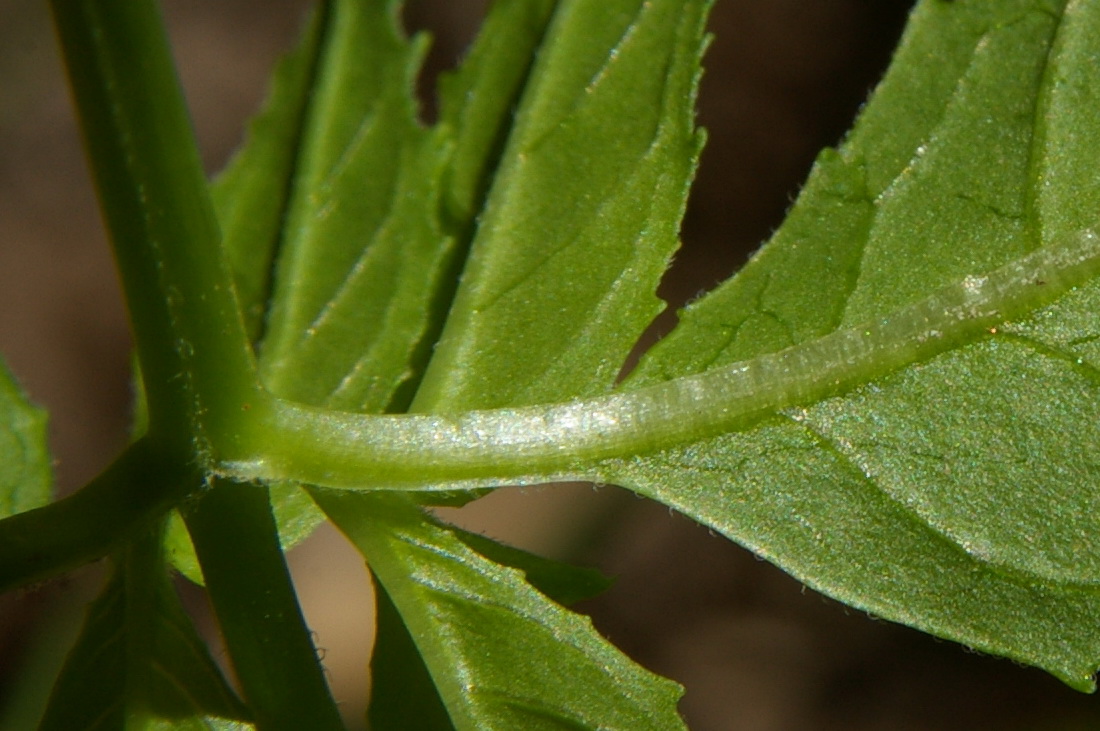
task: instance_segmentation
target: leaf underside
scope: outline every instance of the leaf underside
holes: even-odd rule
[[[48,450],[45,412],[30,403],[4,365],[0,361],[0,518],[11,516],[46,504],[50,501],[53,481],[50,455]]]
[[[570,612],[533,589],[520,571],[485,558],[448,527],[427,518],[418,508],[399,496],[381,494],[364,497],[326,491],[318,496],[319,502],[371,562],[374,571],[409,630],[456,729],[569,728],[648,729],[684,728],[675,707],[682,690],[677,684],[644,671],[602,639],[586,617]]]
[[[677,242],[676,230],[700,140],[691,120],[706,2],[525,2],[495,3],[462,67],[441,81],[440,123],[428,129],[419,122],[411,88],[425,49],[423,38],[405,39],[397,24],[398,2],[334,2],[279,73],[267,109],[253,126],[248,144],[215,188],[222,212],[238,212],[226,228],[226,240],[266,386],[279,396],[324,407],[365,412],[448,409],[546,400],[610,390],[622,361],[660,306],[653,292]],[[410,496],[334,496],[310,490],[339,528],[352,537],[384,525],[364,517],[383,507],[450,549],[407,552],[376,541],[355,540],[402,618],[382,623],[375,661],[429,671],[455,727],[480,729],[576,725],[615,728],[676,727],[678,687],[633,665],[583,621],[528,585],[508,564],[520,554],[490,541],[455,532],[424,519]],[[530,334],[529,323],[554,302],[572,307],[543,332],[543,347],[567,348],[587,358],[565,358],[552,373],[504,332]],[[600,586],[587,574],[523,561],[527,577],[560,602],[587,595]],[[285,544],[307,534],[316,521],[310,510],[283,506],[279,522]],[[447,361],[478,350],[479,384],[458,382]],[[437,571],[448,588],[442,595],[419,595],[412,566]],[[525,651],[559,664],[560,687],[547,685],[545,667],[516,672]],[[485,640],[506,630],[529,644],[486,656]],[[648,112],[612,133],[604,128],[607,117],[636,106]],[[486,297],[506,302],[530,289],[537,282],[538,298],[524,296],[525,313],[503,304],[484,314]],[[403,713],[389,697],[371,716],[379,723]],[[509,593],[491,597],[482,575],[497,575]],[[461,677],[473,671],[483,691],[460,692]],[[554,654],[564,637],[574,638],[569,658]],[[172,544],[186,567],[190,551],[182,539]],[[601,34],[575,46],[584,28],[602,28]],[[576,675],[593,674],[583,701]],[[275,486],[288,499],[304,494],[293,486]],[[522,284],[499,276],[520,267]],[[401,639],[409,624],[418,647]],[[624,696],[616,688],[621,680],[635,689]],[[579,162],[587,165],[583,176],[568,173]],[[571,710],[554,709],[572,694]],[[488,396],[487,386],[511,388]]]
[[[1100,502],[1096,492],[1100,373],[1096,318],[1100,288],[1092,283],[1027,319],[837,398],[782,413],[751,430],[605,465],[604,477],[666,503],[735,539],[822,591],[875,614],[1042,667],[1079,689],[1092,689],[1100,648],[1091,618],[1100,578],[1100,552],[1090,540]],[[840,150],[824,152],[784,227],[734,279],[682,313],[678,329],[647,356],[628,383],[628,388],[749,358],[894,310],[970,273],[986,270],[1074,231],[1095,227],[1100,195],[1095,160],[1100,138],[1095,112],[1100,86],[1094,72],[1100,51],[1100,4],[1089,2],[926,2],[917,7],[890,71]]]
[[[292,238],[279,244],[272,312],[259,349],[269,388],[293,398],[345,409],[443,411],[522,405],[607,393],[629,349],[660,307],[652,294],[676,243],[676,226],[700,141],[689,116],[705,3],[630,3],[565,2],[557,6],[511,3],[539,60],[507,83],[516,107],[495,108],[482,125],[462,125],[474,82],[461,71],[443,96],[443,125],[419,127],[408,91],[421,50],[393,33],[393,6],[356,32],[384,34],[375,44],[397,49],[368,88],[378,95],[352,120],[321,115],[307,122],[296,184],[302,204],[289,203]],[[1039,665],[1077,688],[1090,689],[1100,647],[1087,616],[1100,559],[1090,542],[1096,429],[1095,287],[1085,286],[1039,313],[882,378],[726,435],[590,465],[591,479],[620,484],[689,514],[840,600],[974,647]],[[841,148],[823,152],[785,224],[737,276],[681,313],[679,326],[644,358],[621,388],[632,389],[771,353],[889,313],[1096,223],[1098,128],[1094,121],[1099,8],[1092,2],[929,2],[918,5],[891,69]],[[343,199],[335,180],[384,153],[393,159],[387,190],[363,197],[380,222],[363,234],[333,233]],[[438,212],[433,224],[406,222],[393,200],[405,180],[417,180],[416,207]],[[387,257],[386,226],[420,226],[401,233],[406,264],[365,273]],[[407,315],[393,316],[398,288],[411,281],[422,299]],[[343,300],[372,296],[359,327],[340,315]],[[464,159],[464,129],[499,129]],[[492,44],[483,36],[470,64],[493,70]],[[338,132],[314,133],[334,150],[311,151],[309,125],[335,124]],[[383,150],[352,144],[394,128]],[[379,397],[351,399],[368,372]],[[607,129],[606,115],[631,118],[633,127]],[[342,76],[321,80],[334,99]],[[682,54],[664,62],[654,54],[671,46]],[[371,333],[376,343],[354,344],[351,333]],[[464,275],[456,292],[448,282],[459,265]],[[578,28],[600,28],[584,46]],[[436,342],[430,360],[422,360],[424,342]],[[370,293],[348,294],[359,280]],[[329,252],[335,238],[348,252]]]
[[[222,677],[168,581],[168,575],[158,566],[159,575],[135,578],[118,569],[88,610],[82,633],[68,657],[39,728],[43,731],[76,729],[165,728],[211,731],[254,728],[244,720],[247,712]]]
[[[422,124],[412,90],[428,41],[402,34],[397,0],[333,0],[313,18],[298,49],[283,63],[247,144],[213,189],[246,323],[266,386],[279,397],[341,411],[444,413],[555,402],[641,388],[768,354],[879,318],[1096,224],[1099,207],[1100,2],[1096,0],[922,0],[914,12],[892,67],[842,146],[822,153],[784,225],[737,276],[681,312],[679,325],[616,387],[623,361],[661,306],[653,293],[678,243],[678,224],[702,139],[692,113],[709,2],[698,0],[524,0],[495,3],[464,65],[441,83],[440,122]],[[1091,281],[1051,304],[886,375],[876,370],[850,389],[705,439],[588,463],[586,477],[631,488],[712,527],[825,593],[885,618],[1043,668],[1075,687],[1091,691],[1100,653],[1092,609],[1100,591],[1100,548],[1091,538],[1100,503],[1094,484],[1099,475],[1100,285]],[[435,685],[410,699],[433,728],[678,728],[678,686],[638,668],[561,604],[599,588],[599,578],[546,564],[440,523],[407,494],[336,492],[289,484],[271,486],[284,545],[301,540],[326,513],[363,553],[381,587],[384,619],[375,658]],[[193,716],[194,728],[233,727],[245,714],[205,655],[164,579],[137,590],[120,571],[94,605],[48,713],[46,728],[107,726],[133,708],[164,718]],[[50,483],[42,417],[0,373],[0,517],[46,503]],[[186,536],[177,531],[165,546],[190,576],[201,580]],[[99,706],[67,707],[64,698],[92,696],[72,684],[95,677]],[[402,718],[401,705],[389,697],[374,712],[379,727]],[[144,679],[133,674],[135,658],[176,672]],[[88,670],[106,657],[118,672]]]

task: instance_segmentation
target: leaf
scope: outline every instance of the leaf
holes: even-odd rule
[[[255,341],[260,333],[270,291],[273,260],[280,241],[286,206],[292,191],[298,148],[306,115],[310,90],[318,64],[323,16],[314,14],[297,47],[281,59],[275,70],[264,107],[250,123],[246,142],[211,185],[211,192],[222,234],[223,246],[232,271],[237,294],[250,338]]]
[[[50,457],[47,444],[47,420],[45,412],[30,403],[4,364],[0,361],[0,518],[18,514],[46,504],[50,501],[53,479]]]
[[[277,255],[278,269],[268,326],[260,351],[264,380],[276,393],[302,402],[355,411],[401,410],[407,405],[442,323],[486,184],[510,125],[511,110],[527,76],[531,56],[543,34],[553,2],[537,0],[496,5],[462,67],[443,82],[440,125],[426,130],[418,120],[412,85],[427,45],[422,37],[407,42],[397,24],[398,1],[343,0],[332,4],[326,30],[323,57],[298,160],[286,234]]]
[[[445,227],[452,237],[467,237],[514,100],[553,3],[546,0],[498,4],[458,74],[447,80],[440,129],[430,133],[418,123],[412,83],[426,48],[423,38],[407,43],[397,26],[397,2],[347,0],[334,4],[327,18],[315,19],[299,48],[279,65],[265,109],[253,123],[248,143],[212,187],[249,330],[256,336],[266,307],[274,308],[262,346],[265,381],[277,393],[336,408],[372,411],[401,407],[409,398],[443,316],[439,310],[453,290],[455,246],[442,232]],[[286,549],[308,536],[322,518],[306,494],[293,484],[272,485],[273,504]],[[193,580],[202,581],[187,534],[177,516],[169,528],[169,545],[176,567]],[[285,286],[268,300],[272,262],[277,259]],[[449,176],[447,203],[438,202],[441,175]],[[325,313],[318,323],[301,314],[311,307]],[[297,220],[280,239],[279,230],[288,214]],[[307,104],[314,83],[318,100]],[[342,262],[344,281],[335,283]]]
[[[497,2],[493,4],[468,54],[456,71],[442,76],[439,81],[440,124],[450,128],[456,141],[442,182],[444,222],[468,240],[484,202],[484,198],[514,121],[514,110],[524,89],[537,50],[544,38],[556,0],[524,0],[517,2]]]
[[[371,685],[368,712],[368,727],[374,731],[399,731],[410,728],[426,731],[450,731],[454,728],[446,709],[414,640],[384,586],[372,575],[372,583],[376,600],[376,620],[375,641],[371,658]]]
[[[634,730],[684,728],[674,708],[681,689],[674,683],[651,674],[629,661],[595,632],[587,618],[567,611],[534,590],[519,571],[490,562],[407,500],[375,492],[352,499],[345,493],[319,490],[315,499],[365,556],[406,624],[457,729],[621,728]]]
[[[494,563],[520,570],[533,587],[555,601],[567,605],[594,597],[609,589],[613,581],[594,569],[582,568],[549,559],[452,526],[447,526],[456,537],[472,549]]]
[[[514,111],[523,92],[540,45],[544,39],[557,0],[523,0],[519,2],[494,2],[467,56],[453,73],[441,75],[439,82],[440,112],[439,127],[452,133],[453,145],[440,182],[441,196],[440,222],[461,243],[462,259],[456,254],[451,271],[440,281],[428,331],[421,344],[416,377],[403,384],[397,401],[407,408],[420,389],[423,373],[435,351],[447,312],[451,308],[460,277],[460,268],[466,261],[491,182],[496,173],[514,122]],[[472,490],[449,493],[436,493],[429,499],[433,504],[459,506],[482,495]]]
[[[39,729],[45,730],[142,728],[149,729],[248,729],[245,709],[226,684],[176,596],[163,571],[137,578],[118,568],[97,599],[89,607],[83,630],[67,659]]]
[[[348,2],[332,3],[326,29],[325,48],[297,166],[294,194],[288,209],[286,235],[277,256],[277,272],[267,331],[261,344],[261,370],[265,383],[276,394],[302,402],[358,411],[384,411],[400,384],[412,376],[412,366],[439,278],[445,274],[454,243],[438,225],[438,183],[445,161],[446,139],[418,125],[411,89],[426,46],[423,38],[406,43],[397,26],[397,2]]]
[[[693,125],[693,106],[707,2],[614,0],[561,3],[540,49],[492,184],[454,304],[414,404],[414,410],[444,412],[536,403],[602,392],[612,387],[628,351],[661,308],[653,292],[677,243],[677,225],[701,140]]]
[[[1093,629],[1100,556],[1089,540],[1100,503],[1093,488],[1100,466],[1094,459],[1100,439],[1095,315],[1100,289],[1094,281],[1028,318],[966,339],[956,347],[887,377],[873,377],[846,395],[783,411],[747,430],[608,464],[603,477],[667,503],[739,541],[811,585],[857,607],[981,649],[1041,666],[1079,689],[1091,689],[1100,654],[1100,637]],[[892,312],[966,276],[989,269],[1097,223],[1098,79],[1093,71],[1100,60],[1100,5],[1092,2],[926,2],[918,6],[889,73],[840,151],[824,153],[782,229],[734,279],[682,313],[680,326],[646,357],[628,383],[630,389],[749,358]]]
[[[372,681],[369,715],[370,726],[373,730],[414,728],[423,729],[453,729],[452,724],[413,638],[383,585],[375,578],[373,583],[377,602],[376,639],[371,661]],[[547,559],[454,527],[441,525],[469,547],[492,562],[521,570],[528,582],[540,592],[557,602],[567,604],[594,596],[607,589],[611,582],[595,570],[582,569]]]
[[[445,80],[439,128],[429,133],[418,123],[412,83],[426,47],[423,38],[406,42],[396,23],[398,2],[334,2],[324,36],[325,65],[317,70],[318,99],[309,106],[310,127],[301,141],[295,123],[304,112],[313,35],[280,69],[268,107],[253,126],[250,142],[215,188],[246,314],[268,306],[261,296],[272,258],[277,257],[284,287],[273,294],[272,315],[262,348],[265,382],[276,392],[311,403],[361,411],[404,408],[415,389],[453,291],[459,256],[467,241],[520,88],[554,2],[543,0],[496,4],[461,69]],[[288,549],[306,536],[322,519],[305,494],[290,484],[272,486],[281,537]],[[193,579],[200,579],[185,531],[176,519],[170,532],[177,566]],[[294,216],[283,242],[270,237],[287,215]],[[289,214],[273,180],[292,188]],[[311,308],[320,313],[315,321],[302,314]]]

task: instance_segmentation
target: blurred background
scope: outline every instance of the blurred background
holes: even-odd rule
[[[619,579],[611,592],[582,606],[603,633],[642,664],[687,686],[681,709],[694,731],[816,729],[1056,729],[1100,727],[1100,705],[1043,674],[847,610],[681,516],[613,488],[569,485],[502,491],[447,517],[494,537],[555,557],[596,565]],[[44,2],[0,0],[0,352],[35,401],[49,409],[59,490],[69,492],[97,473],[125,443],[130,394],[126,321],[76,133]],[[781,220],[819,148],[837,143],[886,65],[911,4],[908,0],[721,0],[715,9],[698,118],[711,133],[684,227],[685,245],[662,287],[662,296],[677,306],[728,277]],[[271,64],[293,40],[309,2],[302,0],[169,1],[164,2],[206,163],[214,173],[240,141],[243,122],[260,101]],[[322,531],[292,555],[293,572],[339,699],[350,718],[361,717],[373,620],[368,582],[359,558],[332,531]],[[42,698],[41,682],[79,626],[82,603],[94,593],[98,572],[93,566],[65,580],[0,598],[0,720],[5,706],[31,708]],[[485,1],[411,0],[404,16],[410,29],[429,29],[436,41],[421,85],[428,96],[435,73],[454,64],[473,35]],[[181,585],[185,599],[213,635],[202,593]],[[651,329],[655,337],[675,323],[670,313]]]

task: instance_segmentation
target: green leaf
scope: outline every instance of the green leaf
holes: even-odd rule
[[[371,661],[372,681],[369,715],[370,727],[375,730],[415,728],[425,730],[454,728],[414,640],[384,586],[372,575],[377,604],[376,639]],[[611,582],[596,571],[562,564],[451,526],[440,526],[449,530],[454,536],[492,562],[521,570],[530,584],[555,601],[565,604],[594,596],[608,588]]]
[[[524,0],[516,2],[494,2],[469,53],[455,72],[442,76],[439,81],[440,124],[451,128],[455,141],[448,167],[442,180],[444,221],[465,239],[469,239],[486,194],[514,121],[514,111],[527,80],[536,52],[543,40],[557,0]]]
[[[522,571],[530,584],[539,591],[555,601],[567,605],[594,597],[610,588],[614,582],[597,570],[582,568],[549,559],[496,541],[483,536],[453,527],[449,527],[457,538],[490,561]]]
[[[397,27],[395,2],[335,2],[310,25],[300,46],[279,65],[266,106],[252,125],[249,141],[212,188],[239,294],[252,337],[258,336],[267,308],[272,307],[262,345],[262,367],[267,387],[296,399],[346,409],[381,411],[409,373],[427,317],[417,311],[431,294],[422,277],[436,275],[430,260],[447,251],[430,212],[443,149],[440,136],[427,133],[416,121],[411,85],[425,47],[423,42],[406,43]],[[282,545],[288,549],[307,537],[323,518],[306,493],[289,483],[272,486],[271,493]],[[177,518],[169,530],[169,545],[178,568],[195,581],[202,581],[187,534]],[[276,263],[284,286],[272,293],[271,270]],[[374,286],[380,282],[405,283],[396,289]]]
[[[969,336],[947,351],[883,378],[869,372],[865,383],[846,395],[778,413],[754,428],[609,464],[603,477],[651,496],[721,531],[826,593],[881,616],[1047,669],[1075,687],[1091,690],[1100,655],[1100,640],[1091,617],[1098,595],[1100,553],[1089,540],[1100,503],[1096,495],[1100,371],[1095,346],[1100,289],[1094,281],[1027,319]],[[926,2],[918,6],[890,71],[841,150],[823,154],[785,225],[737,277],[681,314],[680,326],[647,356],[629,382],[631,388],[743,360],[893,312],[975,272],[982,272],[1097,223],[1100,129],[1095,112],[1100,93],[1100,6],[1094,3]]]
[[[263,345],[265,379],[270,388],[300,400],[363,412],[403,407],[412,395],[453,291],[459,243],[467,242],[516,99],[553,3],[536,1],[496,4],[462,68],[443,82],[442,121],[434,133],[423,129],[417,120],[412,84],[426,46],[423,38],[408,44],[397,26],[397,2],[346,2],[333,4],[328,20],[317,100],[309,108],[310,125],[303,140],[295,139],[305,103],[313,37],[280,67],[268,107],[253,126],[250,142],[214,189],[249,326],[257,327],[270,266],[276,244],[284,287],[275,293],[274,309]],[[291,547],[310,533],[322,518],[304,493],[291,484],[272,487],[283,546]],[[177,519],[169,535],[179,569],[200,580],[187,538]],[[280,193],[293,187],[291,232],[280,243],[271,239],[286,214]],[[445,202],[438,200],[442,176],[447,178]],[[307,323],[309,307],[323,313]]]
[[[343,1],[330,6],[324,48],[299,156],[285,235],[277,257],[276,279],[267,330],[260,349],[263,380],[276,394],[302,402],[358,411],[383,411],[400,385],[413,376],[413,362],[426,327],[425,319],[454,244],[438,224],[438,183],[445,161],[446,139],[418,124],[411,89],[426,47],[423,37],[407,43],[397,26],[397,3]]]
[[[282,59],[275,70],[265,105],[251,122],[245,143],[211,185],[211,193],[222,234],[222,243],[232,271],[238,298],[250,338],[255,341],[260,334],[270,292],[273,260],[280,241],[286,206],[292,190],[299,144],[318,58],[323,16],[314,15],[297,47]]]
[[[421,731],[451,731],[454,727],[416,644],[399,612],[383,586],[372,573],[372,583],[376,599],[376,618],[375,641],[371,657],[371,685],[368,712],[368,727],[374,731],[400,731],[411,728]]]
[[[30,403],[4,364],[0,361],[0,518],[18,514],[46,504],[50,501],[53,479],[50,457],[47,444],[47,418],[45,412]]]
[[[534,49],[541,39],[554,2],[542,0],[497,4],[462,68],[443,82],[440,124],[428,130],[418,121],[413,87],[427,44],[423,36],[407,42],[398,26],[399,1],[342,0],[331,4],[308,119],[298,151],[285,234],[277,252],[277,279],[260,356],[264,381],[275,393],[303,402],[347,410],[374,412],[403,409],[411,397],[453,294],[454,282],[500,148],[511,124],[511,111],[523,86]]]
[[[414,404],[416,411],[448,411],[534,403],[602,392],[611,387],[630,348],[661,308],[653,293],[677,243],[677,227],[701,139],[693,124],[693,106],[707,2],[616,0],[582,0],[559,5],[532,69],[503,155],[496,170],[455,302]]]
[[[247,711],[226,684],[169,583],[166,572],[159,565],[150,571],[134,570],[133,559],[116,569],[100,596],[89,607],[83,630],[63,669],[40,727],[41,731],[80,729],[194,729],[253,728],[242,720],[247,718]],[[128,550],[131,556],[150,548],[148,541]],[[136,558],[143,563],[160,556],[154,545],[152,553]]]
[[[627,659],[594,631],[588,618],[569,612],[532,589],[519,571],[489,561],[402,496],[375,494],[353,496],[333,491],[317,491],[316,500],[370,562],[413,637],[457,730],[569,728],[644,729],[684,728],[674,708],[681,691],[675,683],[650,674]]]

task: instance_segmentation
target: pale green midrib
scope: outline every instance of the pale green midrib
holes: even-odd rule
[[[465,485],[591,477],[595,460],[641,454],[742,428],[780,409],[812,403],[984,336],[996,325],[1028,314],[1100,274],[1100,237],[1089,230],[1043,248],[982,276],[970,276],[884,318],[753,359],[640,389],[566,403],[446,414],[367,415],[325,410],[276,399],[240,417],[235,453],[223,452],[217,468],[225,476],[245,480],[293,480],[327,487],[433,489]]]

